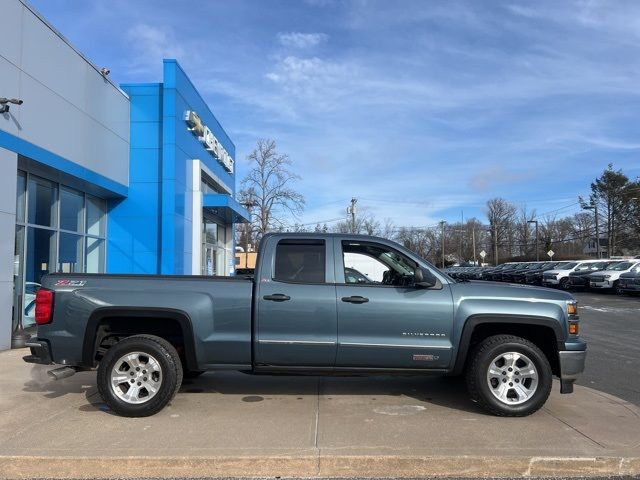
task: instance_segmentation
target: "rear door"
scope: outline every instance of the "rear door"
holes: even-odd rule
[[[389,245],[361,240],[346,240],[336,239],[334,247],[337,259],[336,268],[338,323],[338,346],[336,367],[348,367],[397,369],[443,369],[449,366],[452,353],[453,304],[449,285],[445,284],[436,290],[413,286],[413,275],[417,263]],[[363,281],[352,274],[353,269],[368,280]]]
[[[316,239],[305,237],[284,238],[275,236],[268,239],[262,254],[271,262],[261,265],[260,278],[256,278],[257,327],[256,364],[274,366],[308,366],[332,368],[335,361],[337,338],[336,292],[333,262],[333,245],[321,238]]]

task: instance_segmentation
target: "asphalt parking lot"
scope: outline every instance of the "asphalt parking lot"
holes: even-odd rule
[[[584,374],[576,383],[617,396],[636,405],[640,405],[640,376],[638,372],[638,366],[640,362],[640,296],[622,296],[613,294],[596,292],[572,292],[579,302],[582,335],[588,343],[587,367]]]

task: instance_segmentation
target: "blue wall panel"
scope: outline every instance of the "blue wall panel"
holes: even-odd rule
[[[235,159],[235,146],[176,60],[165,60],[163,66],[163,84],[127,84],[122,86],[131,99],[131,144],[129,196],[125,200],[110,202],[109,225],[109,245],[107,265],[107,272],[121,272],[178,274],[191,273],[192,238],[191,183],[189,163],[198,158],[216,175],[231,188],[235,190],[235,176],[224,169],[189,130],[183,116],[187,110],[194,110],[212,131],[231,156]]]

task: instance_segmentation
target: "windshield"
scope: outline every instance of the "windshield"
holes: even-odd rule
[[[577,263],[575,262],[569,262],[569,263],[557,265],[555,268],[559,270],[569,270],[575,267],[576,267]]]
[[[635,264],[631,262],[621,262],[617,264],[616,264],[610,268],[609,269],[609,270],[616,271],[621,271],[629,269]]]

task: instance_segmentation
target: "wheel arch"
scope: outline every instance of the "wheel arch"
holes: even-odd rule
[[[463,372],[467,364],[469,353],[475,344],[492,335],[501,334],[513,334],[525,338],[538,346],[546,355],[551,365],[554,374],[559,374],[559,362],[558,351],[563,348],[564,334],[560,323],[556,319],[542,316],[515,315],[476,314],[467,318],[461,336],[453,370],[453,375],[458,375]]]
[[[148,323],[152,321],[154,327],[161,328],[165,327],[177,328],[180,333],[186,367],[191,370],[197,370],[198,368],[193,329],[191,319],[187,313],[178,309],[174,309],[151,307],[102,307],[93,311],[87,322],[83,341],[82,358],[83,364],[92,368],[96,365],[96,354],[101,342],[105,337],[100,327],[108,324],[112,321],[121,321],[129,319],[138,319]],[[142,325],[129,324],[127,335],[144,334],[158,335],[154,328],[138,328]]]

